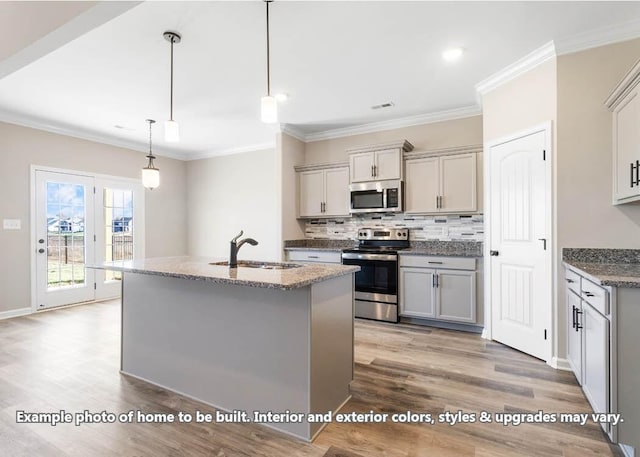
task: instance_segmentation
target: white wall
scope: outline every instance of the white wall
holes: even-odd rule
[[[297,175],[294,169],[295,166],[304,164],[305,156],[305,143],[281,132],[277,137],[276,151],[280,154],[281,166],[281,191],[282,201],[281,205],[282,217],[282,225],[281,227],[283,240],[291,240],[304,238],[304,222],[296,219],[298,208],[298,192]]]
[[[30,249],[30,166],[36,165],[139,179],[141,169],[146,162],[144,153],[0,122],[0,219],[21,219],[23,229],[16,231],[0,230],[0,312],[14,310],[31,306]],[[156,162],[161,171],[161,187],[145,193],[145,252],[147,257],[182,255],[186,254],[186,163],[177,160],[159,157]]]
[[[239,259],[266,260],[279,260],[281,256],[281,236],[280,197],[278,180],[281,173],[275,150],[264,150],[192,161],[187,162],[188,236],[188,253],[197,256],[203,255],[219,257],[227,259],[229,255],[229,241],[243,229],[245,237],[251,237],[260,242],[258,246],[245,245],[239,252]]]

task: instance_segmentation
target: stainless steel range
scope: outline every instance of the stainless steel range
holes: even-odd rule
[[[365,228],[358,231],[359,247],[343,250],[342,259],[343,264],[360,266],[362,270],[355,274],[355,316],[365,318],[393,322],[398,322],[398,251],[409,247],[409,228]]]

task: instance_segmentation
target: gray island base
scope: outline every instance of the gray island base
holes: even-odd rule
[[[358,268],[339,266],[303,271],[304,267],[276,272],[270,271],[234,272],[226,267],[211,266],[210,271],[199,261],[185,259],[198,265],[198,275],[190,276],[184,273],[188,268],[183,261],[179,274],[172,274],[160,258],[137,262],[113,262],[100,267],[123,271],[121,372],[232,413],[235,421],[254,420],[256,413],[290,413],[294,421],[267,420],[264,425],[310,442],[326,424],[307,421],[307,414],[324,414],[337,411],[350,397],[349,385],[353,378],[353,274]],[[250,286],[252,276],[258,286]]]

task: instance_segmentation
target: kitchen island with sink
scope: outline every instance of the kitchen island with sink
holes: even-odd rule
[[[236,416],[266,425],[305,440],[312,440],[325,424],[307,421],[307,414],[336,411],[350,398],[349,385],[353,378],[353,320],[354,316],[353,277],[358,268],[340,265],[308,265],[243,262],[236,268],[230,268],[213,259],[197,257],[171,257],[106,263],[98,267],[123,272],[122,297],[122,335],[121,372],[231,412],[247,412]],[[257,419],[255,413],[300,413],[303,420],[282,422]]]

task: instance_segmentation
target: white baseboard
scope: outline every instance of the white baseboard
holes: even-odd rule
[[[552,358],[549,364],[552,367],[559,370],[570,371],[571,371],[571,367],[567,359],[555,357],[552,357]]]
[[[33,310],[29,307],[25,307],[27,308],[20,308],[18,309],[1,312],[0,313],[0,320],[16,317],[32,314]]]

